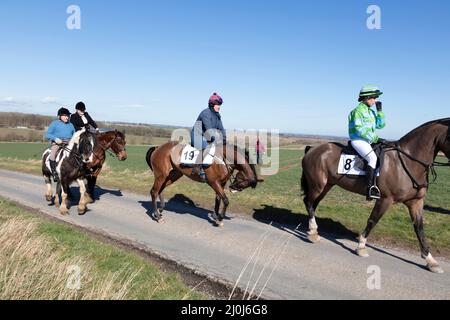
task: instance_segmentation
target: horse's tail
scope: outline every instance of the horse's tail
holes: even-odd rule
[[[155,147],[151,147],[147,152],[146,157],[146,161],[151,170],[153,171],[153,170],[151,162],[151,157],[153,153],[157,148],[156,145]]]
[[[308,182],[305,175],[304,169],[302,170],[301,183],[301,189],[303,193],[303,195],[306,195],[309,191],[309,187]],[[313,146],[306,146],[305,149],[305,157],[308,152],[309,152],[312,147]],[[303,168],[305,167],[303,166],[302,166]]]

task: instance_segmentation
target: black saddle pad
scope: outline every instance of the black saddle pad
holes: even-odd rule
[[[384,149],[384,145],[380,143],[376,143],[371,145],[378,159],[377,166],[380,170],[380,172],[384,162],[384,153],[385,155]],[[354,155],[360,158],[362,158],[359,154],[353,147],[351,143],[351,141],[348,141],[347,145],[346,145],[339,143],[333,143],[342,149],[342,153],[345,154],[350,155]]]

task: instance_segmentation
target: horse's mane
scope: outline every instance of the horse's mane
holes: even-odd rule
[[[248,163],[256,178],[257,175],[256,168],[255,164],[251,163],[250,162],[250,158],[249,151],[247,148],[243,149],[237,145],[232,144],[235,151],[240,153],[244,155],[246,160]]]
[[[416,135],[418,131],[420,131],[426,127],[436,124],[442,124],[448,126],[450,129],[450,117],[446,118],[444,118],[430,121],[425,123],[414,129],[402,137],[400,140],[405,140],[409,138],[414,135]]]

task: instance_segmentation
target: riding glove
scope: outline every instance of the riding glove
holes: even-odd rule
[[[378,112],[381,112],[382,110],[382,103],[381,101],[377,101],[376,104],[376,108]]]

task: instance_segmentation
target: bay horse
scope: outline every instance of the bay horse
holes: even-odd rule
[[[216,192],[215,207],[213,218],[216,226],[223,227],[223,222],[229,202],[224,189],[227,182],[231,179],[230,189],[239,192],[249,187],[256,188],[258,182],[254,163],[250,165],[248,151],[243,151],[236,146],[226,144],[217,146],[218,153],[213,164],[205,169],[206,183]],[[191,175],[193,168],[185,167],[180,164],[181,154],[185,145],[175,141],[170,141],[158,147],[151,147],[146,154],[146,159],[147,163],[154,174],[154,183],[150,192],[154,208],[153,216],[156,221],[163,222],[162,215],[165,205],[163,190],[168,186],[174,183],[184,175],[197,182],[203,182],[198,175]],[[157,202],[159,196],[161,206],[161,210],[158,209]],[[219,213],[221,204],[223,204],[222,211]],[[236,170],[236,175],[232,176]]]
[[[395,203],[403,203],[408,207],[413,226],[420,245],[421,255],[426,261],[428,270],[437,273],[443,272],[438,263],[431,254],[425,236],[423,224],[423,215],[424,199],[428,189],[430,172],[435,176],[434,166],[436,158],[439,152],[443,152],[447,158],[450,158],[450,117],[426,123],[411,131],[398,141],[386,143],[383,148],[385,152],[384,164],[378,178],[378,186],[381,191],[381,199],[377,200],[368,220],[366,227],[359,237],[359,242],[356,252],[359,256],[368,257],[366,246],[367,239],[371,231],[390,206]],[[365,195],[366,191],[366,181],[364,176],[358,178],[337,174],[338,165],[343,147],[335,143],[327,143],[310,149],[305,155],[302,162],[303,173],[301,179],[301,185],[304,192],[304,201],[309,217],[309,224],[308,239],[313,243],[319,241],[318,228],[315,219],[315,211],[321,201],[335,184],[353,193]]]
[[[78,206],[78,214],[83,215],[87,210],[86,205],[89,199],[84,182],[85,169],[85,165],[93,161],[93,151],[97,143],[96,135],[83,129],[74,134],[67,146],[62,147],[57,158],[57,170],[59,177],[59,181],[56,186],[55,202],[55,206],[58,207],[62,215],[67,215],[69,212],[67,205],[68,194],[70,194],[70,184],[76,180],[80,188],[80,198]],[[43,155],[42,160],[42,171],[47,187],[47,192],[46,197],[47,201],[52,201],[51,186],[52,175],[51,171],[46,164],[46,162],[51,150],[46,150]],[[61,203],[59,198],[61,194]]]
[[[89,196],[88,203],[93,203],[95,200],[95,188],[98,177],[102,169],[102,167],[106,159],[106,150],[107,152],[110,148],[119,161],[125,161],[127,158],[125,134],[117,130],[115,130],[96,134],[98,142],[94,150],[94,156],[92,162],[87,164],[87,173],[86,177],[88,185],[87,192]]]

